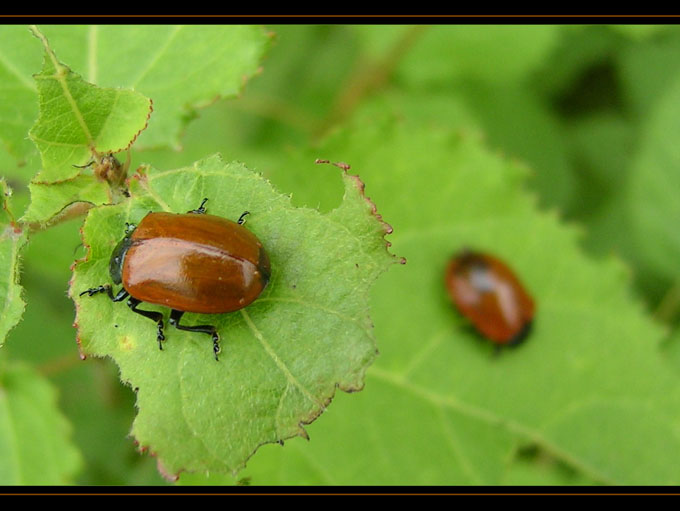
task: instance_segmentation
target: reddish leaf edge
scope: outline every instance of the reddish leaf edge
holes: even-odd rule
[[[377,348],[365,367],[357,373],[359,385],[345,385],[335,382],[332,393],[324,398],[320,406],[298,422],[298,428],[296,434],[275,440],[264,441],[256,445],[250,454],[246,456],[242,463],[232,469],[230,475],[236,479],[239,472],[244,469],[252,456],[263,446],[268,444],[277,443],[283,446],[285,441],[299,436],[309,441],[310,437],[304,427],[312,423],[322,415],[333,400],[338,389],[348,393],[358,392],[364,389],[366,381],[366,372],[380,353]],[[379,223],[383,232],[386,253],[393,258],[392,264],[406,264],[406,258],[390,253],[389,249],[393,245],[385,237],[393,232],[392,226],[383,219],[382,215],[378,213],[377,206],[365,193],[366,186],[359,175],[349,174],[350,165],[343,162],[332,162],[318,158],[315,163],[320,164],[329,163],[341,169],[359,193],[360,197],[369,205],[370,213]],[[199,470],[189,470],[182,468],[171,470],[166,467],[160,455],[152,449],[150,445],[143,445],[133,438],[138,450],[142,454],[147,453],[156,459],[157,468],[162,477],[171,483],[177,482],[182,472],[199,472]],[[84,242],[83,235],[84,222],[80,229],[80,233],[86,252],[85,256],[73,262],[70,268],[72,273],[69,283],[69,290],[73,287],[74,272],[75,268],[79,263],[88,261],[90,256],[90,246]],[[128,188],[130,180],[138,180],[143,188],[147,177],[148,165],[140,165],[134,174],[125,181]],[[80,357],[83,361],[88,357],[83,350],[77,321],[74,319],[73,326],[76,330],[76,338]],[[128,381],[122,382],[131,387],[136,395],[137,389]],[[112,358],[108,355],[100,356],[95,354],[97,358]],[[104,204],[99,207],[113,206],[113,204]],[[74,300],[76,311],[79,307],[78,303]],[[386,267],[381,273],[387,270]]]

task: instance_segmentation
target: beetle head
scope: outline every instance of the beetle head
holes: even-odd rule
[[[124,259],[127,252],[132,243],[131,237],[135,226],[131,224],[126,224],[126,236],[117,244],[112,253],[109,264],[109,270],[111,278],[115,284],[122,284],[122,271]]]

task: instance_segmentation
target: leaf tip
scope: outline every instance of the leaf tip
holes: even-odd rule
[[[383,219],[382,215],[378,212],[376,204],[365,194],[365,184],[361,179],[359,175],[351,174],[347,171],[351,168],[350,164],[343,162],[332,162],[327,159],[317,158],[315,161],[316,164],[330,164],[340,168],[343,172],[343,176],[347,182],[351,183],[358,192],[361,198],[368,204],[371,215],[377,220],[383,232],[383,237],[393,233],[393,227]],[[399,257],[388,253],[393,259],[393,261],[403,265],[407,262],[405,257]],[[390,241],[385,240],[386,249],[389,249],[392,245]]]
[[[351,165],[344,162],[331,162],[327,159],[316,158],[315,163],[318,164],[331,164],[341,169],[342,169],[344,176],[351,181],[359,192],[360,195],[370,207],[372,215],[378,220],[385,234],[391,234],[393,230],[392,226],[383,220],[382,216],[377,211],[377,207],[373,201],[365,193],[365,184],[358,175],[348,173],[348,170],[351,169]],[[391,244],[388,242],[388,248]]]
[[[307,432],[304,427],[302,422],[298,424],[298,431],[297,435],[303,438],[309,442],[310,438]]]
[[[160,458],[156,457],[156,462],[158,471],[164,479],[171,483],[176,482],[179,478],[179,473],[173,473],[166,469]],[[150,453],[154,456],[156,454]]]

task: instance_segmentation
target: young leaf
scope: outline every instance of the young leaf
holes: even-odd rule
[[[73,179],[80,171],[72,165],[88,163],[94,154],[116,153],[129,148],[139,134],[145,128],[152,110],[151,100],[132,90],[99,88],[83,80],[80,76],[58,61],[47,40],[40,32],[34,29],[34,34],[41,39],[45,48],[45,55],[42,72],[34,76],[37,84],[39,100],[39,117],[29,134],[40,152],[43,167],[38,180],[52,182]]]
[[[4,179],[0,179],[0,189],[2,204],[0,212],[0,347],[4,342],[5,338],[8,333],[19,321],[24,311],[25,305],[22,296],[22,289],[19,283],[20,255],[27,238],[25,231],[20,228],[15,221],[9,205],[11,190],[7,185]]]
[[[0,479],[3,485],[47,485],[72,484],[74,477],[83,464],[80,454],[70,440],[70,426],[57,408],[57,396],[52,386],[31,368],[23,365],[5,363],[0,366]]]
[[[33,222],[45,224],[50,222],[65,214],[71,209],[85,210],[93,204],[105,204],[113,202],[112,191],[108,183],[94,179],[90,176],[80,175],[72,179],[57,183],[33,182],[29,183],[29,188],[31,195],[31,201],[25,214],[21,219],[24,222]]]
[[[267,181],[237,163],[226,164],[217,155],[180,170],[139,172],[131,181],[131,199],[123,204],[91,210],[83,228],[83,238],[90,251],[87,259],[76,264],[69,292],[77,307],[78,336],[83,354],[113,357],[121,370],[121,378],[137,390],[139,412],[132,431],[140,445],[158,455],[160,468],[170,477],[182,470],[221,472],[237,471],[260,445],[306,434],[304,427],[326,409],[337,387],[348,392],[362,389],[365,371],[377,354],[368,312],[368,291],[376,277],[396,260],[386,250],[384,235],[390,230],[375,213],[375,208],[363,195],[361,181],[344,173],[345,198],[340,206],[324,216],[315,210],[291,207],[289,198],[276,192]],[[130,311],[123,303],[112,303],[105,295],[79,296],[86,289],[112,282],[107,269],[112,250],[124,234],[125,222],[137,223],[150,211],[184,212],[195,209],[206,196],[208,213],[236,220],[244,210],[250,211],[246,226],[261,240],[271,259],[272,276],[268,287],[251,306],[230,314],[209,315],[185,314],[186,324],[211,324],[219,328],[222,350],[219,361],[214,359],[209,336],[166,327],[164,350],[157,348],[155,323]],[[167,311],[163,308],[145,304],[141,309]]]
[[[310,443],[293,441],[284,449],[268,448],[243,472],[256,484],[501,484],[504,480],[506,465],[519,444],[532,443],[593,481],[620,484],[677,484],[680,480],[676,459],[680,456],[680,440],[676,433],[680,407],[680,380],[657,352],[662,333],[628,294],[628,273],[614,261],[591,261],[582,254],[575,231],[560,224],[554,215],[540,211],[522,189],[526,172],[521,166],[494,155],[474,139],[407,123],[378,122],[374,120],[350,126],[316,150],[325,157],[346,160],[371,186],[371,195],[394,227],[393,246],[409,263],[378,281],[372,294],[372,314],[382,354],[367,373],[366,391],[352,400],[338,399],[327,419],[309,427]],[[479,337],[451,304],[443,284],[444,269],[449,258],[465,247],[490,252],[509,263],[535,299],[537,310],[531,334],[524,343],[495,355],[492,343]],[[288,173],[271,177],[282,189]]]
[[[165,146],[178,147],[180,134],[188,120],[195,116],[195,109],[209,104],[221,97],[235,97],[242,89],[247,80],[258,72],[261,60],[272,38],[262,26],[226,25],[173,25],[112,25],[82,27],[64,26],[47,26],[43,28],[53,45],[61,54],[69,56],[69,62],[91,82],[104,87],[125,87],[133,89],[153,99],[155,111],[148,128],[136,143],[136,148]]]

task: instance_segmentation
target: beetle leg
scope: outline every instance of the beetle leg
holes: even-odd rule
[[[158,326],[157,337],[159,347],[162,351],[162,342],[165,338],[163,332],[163,316],[160,312],[140,310],[136,307],[142,302],[135,298],[130,297],[126,304],[131,308],[132,311],[137,313],[150,319],[157,322]]]
[[[84,296],[82,295],[89,294],[87,295],[92,296],[95,294],[103,292],[107,292],[107,293],[113,300],[113,297],[110,285],[100,285],[100,286],[92,288],[90,288],[80,293],[79,296]]]
[[[111,286],[107,284],[108,285],[101,285],[95,288],[90,288],[86,290],[79,294],[79,296],[87,295],[92,296],[97,293],[106,292],[110,299],[114,302],[120,302],[128,296],[128,292],[123,287],[114,297]]]
[[[201,214],[205,214],[206,210],[204,206],[205,204],[208,200],[208,198],[204,198],[200,205],[197,209],[188,211],[188,213]]]
[[[125,222],[125,227],[126,225],[125,231],[125,235],[127,236],[131,234],[136,228],[136,225],[131,223]]]
[[[219,336],[215,327],[210,325],[206,325],[186,326],[179,323],[184,311],[174,310],[173,308],[170,315],[169,323],[180,330],[199,332],[208,334],[212,336],[213,344],[213,350],[215,355],[215,359],[218,360],[218,355],[220,351],[219,340]]]
[[[243,225],[245,222],[245,217],[251,213],[248,211],[244,211],[246,212],[243,212],[237,221],[237,222],[239,225]]]
[[[112,301],[115,302],[119,302],[123,300],[128,296],[128,292],[123,288],[121,288],[121,290],[117,293],[115,297],[111,296]]]

